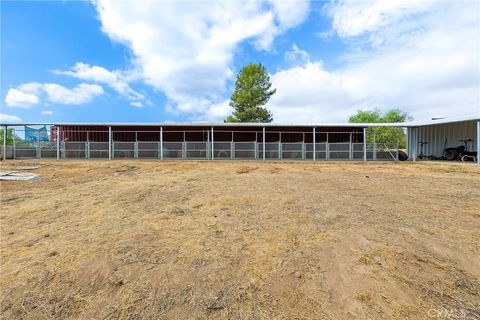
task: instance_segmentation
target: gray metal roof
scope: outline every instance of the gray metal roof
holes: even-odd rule
[[[416,127],[433,125],[444,124],[463,122],[470,121],[480,121],[480,114],[476,114],[478,115],[473,115],[454,118],[446,118],[433,120],[425,121],[415,121],[409,122],[407,126],[410,127]]]
[[[458,118],[449,118],[426,121],[417,121],[398,123],[320,123],[314,124],[310,123],[306,124],[298,123],[299,124],[271,123],[206,123],[208,122],[178,123],[167,122],[159,123],[129,123],[121,122],[117,123],[79,122],[40,122],[30,123],[22,122],[16,123],[0,122],[1,126],[47,125],[70,126],[154,126],[171,127],[173,126],[208,127],[263,127],[345,127],[416,127],[430,125],[443,124],[470,121],[480,121],[480,114],[478,115],[469,116]]]

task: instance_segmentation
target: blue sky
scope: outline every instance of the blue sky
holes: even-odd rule
[[[433,117],[453,117],[480,113],[480,3],[473,1],[454,2],[436,1],[421,2],[387,1],[354,2],[346,1],[324,2],[290,1],[216,2],[118,1],[100,0],[94,3],[73,1],[1,1],[1,101],[1,121],[46,122],[157,122],[220,121],[231,112],[228,103],[238,69],[251,62],[260,62],[267,67],[277,92],[267,105],[277,122],[343,122],[356,110],[377,108],[381,110],[397,107],[410,113],[415,119],[424,120]]]

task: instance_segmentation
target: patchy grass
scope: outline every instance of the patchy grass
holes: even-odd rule
[[[429,309],[460,310],[472,318],[480,317],[480,170],[477,166],[418,163],[337,163],[265,162],[55,161],[22,162],[3,162],[0,169],[5,171],[19,165],[41,166],[31,170],[45,179],[35,181],[0,181],[0,318],[5,319],[58,318],[83,319],[176,319],[197,318],[222,319],[429,319]]]

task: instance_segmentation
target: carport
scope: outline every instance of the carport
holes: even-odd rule
[[[414,122],[403,124],[407,127],[408,157],[414,161],[424,159],[445,159],[447,155],[453,156],[456,152],[452,149],[463,149],[469,152],[477,152],[476,162],[480,165],[480,160],[477,153],[480,149],[480,115],[474,116],[452,119],[440,119],[423,122]]]

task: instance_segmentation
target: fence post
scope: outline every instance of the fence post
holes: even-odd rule
[[[232,131],[231,138],[231,145],[230,149],[231,153],[231,159],[234,159],[235,157],[235,152],[234,135],[234,131]]]
[[[87,141],[85,143],[85,157],[87,160],[90,156],[90,152],[89,147],[90,149],[89,136],[89,131],[87,131],[86,134],[86,139]]]
[[[134,151],[134,158],[138,158],[138,131],[135,131],[135,136]]]
[[[211,150],[210,148],[211,144],[210,139],[211,141],[210,134],[210,130],[207,129],[206,131],[207,139],[205,147],[205,154],[206,160],[209,160],[211,155]],[[203,139],[202,140],[203,142]]]
[[[417,128],[419,127],[414,127],[416,128],[412,128],[412,132],[413,140],[412,138],[413,146],[413,160],[415,163],[417,156],[417,149],[418,145],[417,140],[418,140],[417,133],[418,135]]]
[[[4,128],[3,145],[3,158],[4,162],[6,160],[7,146],[7,138],[8,130],[8,126],[5,125]]]
[[[477,164],[479,164],[480,166],[480,121],[477,121]]]
[[[279,136],[278,149],[278,159],[282,159],[283,158],[282,153],[282,143],[281,132],[279,132]]]
[[[396,161],[399,161],[399,142],[397,139],[396,150]]]
[[[112,131],[111,127],[109,125],[108,129],[109,127],[109,160],[113,159],[112,158]]]
[[[352,141],[352,133],[350,133],[349,138],[349,160],[353,160],[353,156]]]
[[[39,158],[41,157],[40,140],[40,130],[38,130],[37,133],[37,138],[36,153],[36,157]]]
[[[373,150],[373,157],[372,155],[373,160],[377,160],[377,146],[375,134],[374,133]]]
[[[57,126],[57,139],[56,143],[57,147],[57,152],[56,157],[58,161],[60,158],[60,136],[61,138],[60,132],[60,128],[61,127]]]
[[[314,126],[313,131],[313,158],[312,156],[313,161],[316,161],[316,129]]]
[[[15,136],[16,138],[15,127],[13,130],[12,142],[13,140],[13,159],[16,159],[16,141]]]
[[[214,160],[214,128],[212,125],[211,130],[211,159]]]
[[[327,136],[325,147],[325,158],[326,160],[330,160],[330,156],[329,143],[329,132],[327,132],[326,135]]]
[[[263,161],[265,161],[265,148],[266,150],[265,145],[265,127],[263,127],[263,134],[262,143],[263,147],[262,145],[263,151]]]
[[[182,159],[185,159],[187,154],[187,148],[186,135],[185,131],[183,131],[183,135],[182,150]]]
[[[366,134],[366,129],[368,129],[364,127],[363,130],[363,161],[367,162],[367,151]]]
[[[163,127],[160,127],[160,159],[163,160]]]

